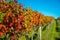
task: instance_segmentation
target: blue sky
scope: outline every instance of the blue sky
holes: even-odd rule
[[[56,18],[60,16],[60,0],[18,0],[18,4],[19,3],[23,4],[23,8],[30,7],[33,9],[31,10],[37,10],[37,11],[42,13],[43,14],[47,16],[52,16]]]

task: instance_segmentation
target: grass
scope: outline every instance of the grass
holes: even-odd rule
[[[56,21],[52,22],[54,23],[48,25],[46,28],[47,29],[43,31],[42,34],[42,40],[55,40],[56,32]],[[48,27],[49,27],[49,28],[48,29]]]

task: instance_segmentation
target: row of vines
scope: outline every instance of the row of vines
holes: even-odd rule
[[[6,0],[3,0],[3,3],[2,0],[1,0],[1,2],[0,2],[0,38],[1,40],[33,40],[34,39],[34,40],[40,40],[38,39],[39,37],[38,35],[39,35],[38,29],[41,27],[44,28],[46,25],[51,24],[52,21],[55,19],[52,16],[45,16],[37,11],[36,10],[34,11],[31,8],[25,8],[25,9],[22,7],[22,4],[19,4],[17,2],[13,2],[11,0],[9,2],[6,2]],[[38,36],[38,37],[37,36]],[[36,38],[36,39],[35,39]]]

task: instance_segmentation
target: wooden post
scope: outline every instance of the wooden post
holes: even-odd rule
[[[32,33],[32,37],[31,40],[33,40],[33,37],[34,33]]]
[[[39,28],[40,32],[40,40],[41,40],[42,36],[42,27]]]

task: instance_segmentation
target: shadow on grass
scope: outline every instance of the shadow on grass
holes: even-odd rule
[[[60,32],[60,28],[56,27],[56,32]]]
[[[55,40],[60,40],[60,38],[55,38]]]

